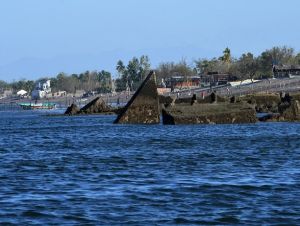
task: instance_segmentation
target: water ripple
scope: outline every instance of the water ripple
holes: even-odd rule
[[[46,117],[40,112],[17,112],[11,115],[0,111],[0,155],[1,159],[0,172],[0,225],[102,225],[113,224],[138,225],[211,224],[218,225],[233,224],[242,225],[278,224],[297,225],[300,219],[300,124],[296,123],[262,123],[247,125],[218,125],[172,126],[155,125],[151,126],[135,125],[112,125],[115,116]]]

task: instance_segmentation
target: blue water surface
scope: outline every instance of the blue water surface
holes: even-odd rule
[[[296,225],[300,223],[300,123],[264,123],[237,125],[190,125],[186,126],[140,125],[112,125],[115,116],[83,116],[67,117],[61,116],[49,117],[38,111],[7,111],[0,114],[0,225],[172,225],[176,224],[225,225],[229,224],[246,225],[275,225],[279,224]]]

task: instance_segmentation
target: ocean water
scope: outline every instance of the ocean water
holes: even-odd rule
[[[265,123],[238,125],[192,125],[187,126],[139,125],[112,125],[115,116],[46,117],[44,112],[31,111],[0,112],[0,225],[172,225],[176,224],[199,225],[300,225],[300,123]]]

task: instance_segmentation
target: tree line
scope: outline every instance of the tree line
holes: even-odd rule
[[[241,80],[245,79],[260,78],[268,78],[273,76],[272,71],[272,65],[294,67],[300,64],[300,53],[295,53],[295,49],[284,46],[285,47],[274,47],[263,52],[259,56],[255,56],[250,52],[242,54],[239,58],[233,58],[228,48],[225,49],[222,56],[218,59],[214,58],[211,60],[201,59],[196,61],[196,65],[199,70],[205,72],[210,70],[215,71],[220,71],[231,74],[236,76]]]
[[[275,47],[266,50],[257,56],[249,52],[243,54],[237,58],[233,57],[229,48],[226,48],[220,56],[209,59],[203,58],[196,60],[190,64],[183,60],[176,62],[162,62],[155,69],[158,83],[162,79],[166,79],[175,76],[183,76],[188,77],[203,74],[209,74],[209,72],[214,72],[230,74],[241,80],[247,79],[264,78],[272,77],[272,65],[296,67],[300,65],[300,53],[296,53],[294,49],[284,46],[282,47]],[[126,64],[120,59],[116,65],[117,77],[113,83],[112,73],[104,70],[100,71],[88,71],[78,74],[73,74],[59,73],[56,77],[46,78],[42,78],[36,81],[24,79],[10,83],[0,81],[0,92],[7,89],[12,89],[15,93],[19,90],[23,89],[30,93],[34,88],[36,83],[47,78],[51,80],[51,87],[54,92],[61,91],[66,91],[69,93],[74,93],[78,90],[92,91],[96,91],[100,93],[104,93],[111,92],[113,88],[115,91],[136,90],[139,85],[147,75],[151,67],[149,56],[144,55],[138,58],[134,57]]]
[[[35,81],[22,79],[22,80],[9,83],[3,82],[5,81],[0,81],[0,91],[6,90],[11,88],[15,94],[20,89],[26,90],[30,94],[34,89],[37,83],[42,82],[40,81],[50,80],[52,92],[65,91],[68,93],[76,93],[77,90],[96,91],[100,93],[104,93],[111,92],[112,77],[110,72],[103,70],[101,71],[87,71],[83,73],[77,74],[71,74],[69,75],[65,73],[60,73],[55,77],[44,77],[39,79]]]
[[[226,48],[221,56],[210,59],[204,58],[196,60],[190,66],[184,60],[178,63],[168,62],[160,64],[156,70],[159,78],[165,79],[176,74],[185,76],[209,74],[209,72],[214,72],[230,74],[240,80],[249,79],[254,79],[269,78],[273,76],[272,67],[273,65],[295,67],[300,65],[300,53],[296,53],[294,49],[285,46],[283,47],[275,47],[266,50],[257,56],[249,52],[243,54],[237,58],[233,57],[229,48]]]

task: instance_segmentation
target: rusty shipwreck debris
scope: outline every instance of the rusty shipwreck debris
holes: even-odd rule
[[[272,116],[265,121],[269,121],[290,122],[299,122],[300,120],[300,102],[296,98],[291,96],[287,93],[288,94],[282,94],[281,92],[281,102],[282,103],[278,104],[278,110],[279,114],[272,114],[270,115]]]
[[[240,99],[240,101],[245,101],[249,103],[250,104],[254,105],[257,112],[258,113],[270,113],[270,112],[274,113],[278,113],[278,105],[281,101],[281,98],[279,94],[277,93],[266,94],[264,93],[256,93],[258,94],[247,95],[238,99]]]
[[[97,97],[90,102],[80,109],[79,109],[77,105],[73,103],[71,106],[69,106],[64,114],[67,115],[72,116],[72,115],[91,114],[115,114],[120,109],[116,108],[113,108],[105,103],[105,102],[102,98],[98,97]]]
[[[245,103],[231,103],[226,102],[222,103],[202,104],[197,103],[193,104],[180,104],[162,109],[163,124],[175,125],[178,124],[229,124],[250,123],[254,123],[257,121],[256,114],[255,110],[249,105]]]
[[[288,108],[284,109],[282,113],[280,112],[283,119],[283,121],[287,121],[291,122],[300,121],[300,104],[298,100],[292,100]]]
[[[73,104],[70,105],[67,109],[64,114],[67,115],[71,115],[69,116],[74,115],[75,115],[79,113],[80,110],[77,105],[73,103]]]
[[[113,109],[105,103],[103,99],[99,97],[97,97],[83,107],[81,108],[79,113],[82,114],[94,114],[109,113],[113,112]]]
[[[122,109],[114,123],[129,124],[156,124],[160,122],[159,100],[157,90],[155,79],[155,75],[153,71],[151,71],[135,93],[124,108]]]

